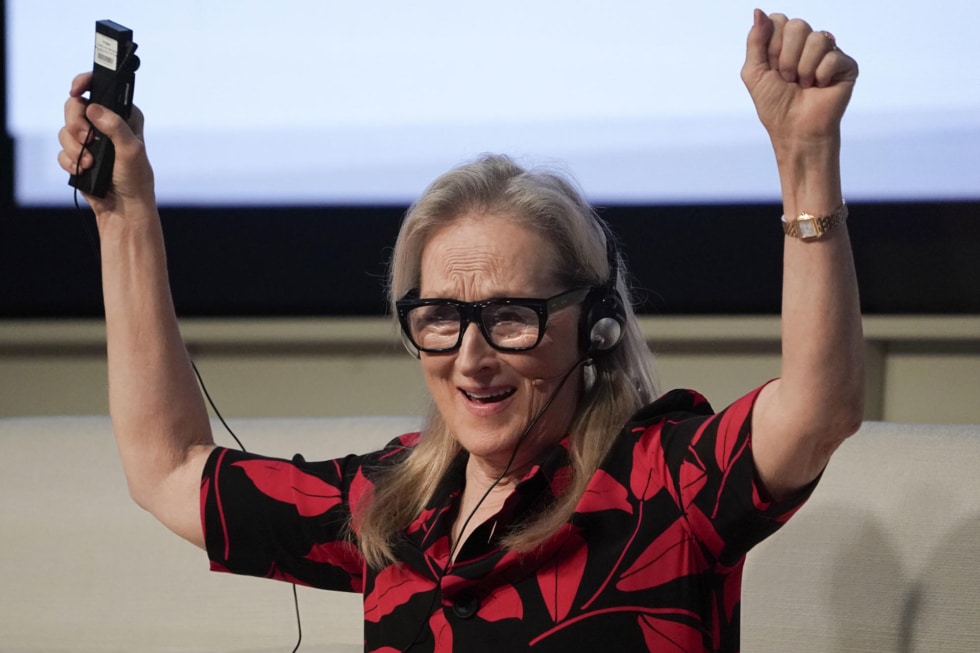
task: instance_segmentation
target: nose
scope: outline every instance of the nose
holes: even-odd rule
[[[471,375],[493,364],[496,352],[486,340],[478,325],[471,322],[465,329],[457,356],[457,364],[463,374]]]

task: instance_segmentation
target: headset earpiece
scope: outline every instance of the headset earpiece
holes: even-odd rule
[[[625,313],[620,295],[615,288],[605,284],[600,286],[595,286],[583,302],[583,348],[586,356],[592,356],[612,351],[621,341],[624,333]]]
[[[621,295],[616,288],[619,275],[619,255],[615,245],[613,236],[601,221],[598,222],[606,238],[609,275],[605,283],[593,287],[583,303],[583,350],[588,357],[604,354],[616,348],[623,338],[626,321],[626,313]]]

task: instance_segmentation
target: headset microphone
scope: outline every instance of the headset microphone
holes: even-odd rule
[[[591,364],[592,358],[584,357],[578,361],[566,372],[562,376],[555,390],[522,431],[515,445],[507,464],[504,469],[482,496],[463,524],[460,533],[464,533],[469,522],[490,493],[503,479],[509,472],[516,459],[518,451],[526,438],[543,415],[552,404],[560,393],[566,382],[579,367]],[[448,564],[440,576],[444,576],[452,565],[452,560],[460,541],[456,541],[451,551]]]
[[[565,384],[572,374],[580,367],[590,363],[591,358],[584,357],[579,360],[566,372],[562,376],[555,390],[544,405],[534,416],[528,423],[522,432],[515,446],[514,451],[509,462],[504,472],[505,475],[513,463],[517,452],[524,440],[546,411],[555,400]],[[551,379],[543,378],[532,380],[533,384],[538,385]],[[498,481],[503,479],[503,474]]]
[[[509,472],[516,459],[517,453],[525,439],[546,411],[555,400],[567,381],[579,367],[591,365],[593,360],[587,356],[577,361],[568,371],[563,374],[556,388],[547,401],[528,423],[520,434],[505,468],[486,490],[464,521],[460,529],[460,536],[465,533],[470,522],[476,513],[495,487],[500,483]],[[438,572],[436,583],[437,587],[452,567],[455,554],[462,540],[461,536],[452,546],[446,566]],[[428,620],[421,622],[419,629],[408,645],[399,651],[405,653],[418,642]],[[429,608],[430,614],[434,606],[439,592],[435,590]],[[542,378],[531,381],[536,385],[551,379]]]

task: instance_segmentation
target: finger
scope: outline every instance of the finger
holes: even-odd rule
[[[751,86],[751,82],[769,70],[768,46],[773,30],[773,22],[760,10],[755,8],[753,26],[750,30],[747,38],[745,62],[742,69],[742,80]]]
[[[145,120],[144,115],[140,109],[135,105],[133,105],[130,117],[128,124],[134,135],[142,141],[144,140],[144,128]]]
[[[801,87],[808,88],[814,85],[818,68],[828,54],[838,50],[833,35],[825,31],[811,32],[807,37],[805,46],[800,56],[798,67],[798,80]]]
[[[780,54],[782,49],[784,29],[789,19],[783,14],[776,13],[769,16],[773,26],[773,33],[769,40],[768,53],[769,65],[770,69],[775,70],[779,69]]]
[[[70,90],[70,97],[81,97],[86,91],[90,90],[92,77],[93,75],[91,71],[79,74],[73,79]]]
[[[115,156],[113,172],[113,186],[116,195],[132,195],[148,192],[152,195],[152,172],[146,157],[146,151],[141,138],[134,132],[132,127],[117,114],[100,105],[92,103],[88,106],[86,114],[93,125],[113,142]],[[136,112],[135,117],[131,113],[131,118],[137,129],[142,129],[142,112]]]
[[[82,139],[77,138],[68,127],[64,127],[58,132],[58,137],[62,150],[59,154],[59,163],[68,171],[74,174],[91,167],[93,160],[91,155],[82,145]],[[65,157],[65,161],[63,163],[61,157],[62,153]]]
[[[92,127],[85,117],[86,102],[81,96],[87,89],[92,73],[86,73],[78,76],[73,80],[70,92],[70,96],[65,103],[64,110],[65,124],[59,132],[58,137],[62,150],[58,158],[60,166],[72,174],[76,174],[90,167],[94,163],[91,154],[84,150],[83,146],[92,136]]]
[[[801,58],[809,37],[813,30],[807,22],[799,19],[788,20],[783,28],[781,48],[779,58],[778,70],[785,81],[792,83],[797,82],[799,75],[798,71]]]
[[[79,174],[92,166],[93,162],[92,156],[87,150],[82,152],[80,158],[77,154],[73,155],[67,151],[63,150],[58,153],[58,162],[61,168],[70,174]]]
[[[85,116],[85,111],[87,104],[85,100],[75,97],[70,97],[66,102],[64,108],[64,116],[65,126],[80,142],[84,142],[89,131],[90,125]]]
[[[85,72],[75,76],[71,83],[69,97],[64,106],[64,113],[65,125],[76,137],[80,142],[84,142],[89,131],[89,124],[85,117],[85,109],[88,102],[82,96],[91,88],[92,72]]]
[[[117,114],[98,104],[90,103],[86,108],[85,115],[95,128],[100,131],[112,141],[117,153],[139,142],[138,138],[128,124]]]
[[[814,76],[814,85],[821,88],[825,88],[843,82],[854,82],[858,76],[858,65],[856,61],[836,47],[822,58]]]
[[[768,45],[773,29],[773,22],[759,9],[754,9],[754,15],[753,26],[749,33],[747,41],[746,64],[756,67],[763,66],[768,66]]]

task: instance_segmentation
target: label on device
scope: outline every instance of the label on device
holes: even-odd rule
[[[94,62],[113,71],[117,71],[118,59],[118,41],[114,39],[97,32],[95,36],[95,47]]]

